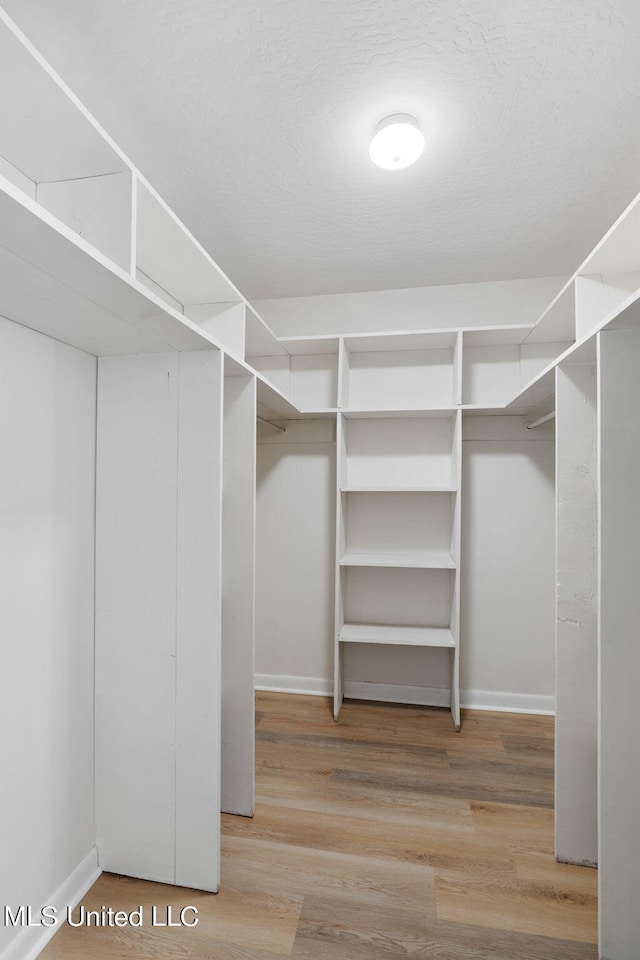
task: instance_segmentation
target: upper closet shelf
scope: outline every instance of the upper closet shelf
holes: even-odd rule
[[[507,326],[278,338],[4,12],[0,8],[0,80],[5,90],[17,93],[0,99],[0,315],[96,355],[140,353],[174,350],[222,349],[233,356],[228,371],[257,375],[261,403],[281,419],[343,415],[343,420],[450,417],[458,410],[515,413],[530,411],[553,393],[554,368],[603,328],[640,324],[640,195],[632,202],[532,327],[515,322]]]
[[[95,355],[106,355],[216,348],[218,344],[154,295],[149,293],[126,273],[12,184],[0,176],[0,315]]]
[[[618,306],[613,309],[592,328],[576,341],[569,344],[563,344],[564,349],[527,383],[507,405],[504,412],[508,414],[520,414],[529,413],[554,394],[555,388],[555,368],[558,363],[565,361],[571,362],[572,357],[581,355],[585,346],[599,330],[636,328],[640,326],[640,288],[626,297]]]
[[[139,177],[137,184],[135,235],[136,243],[135,256],[136,274],[143,283],[149,280],[172,298],[179,306],[206,304],[241,302],[244,298],[206,252],[167,206]]]
[[[274,414],[277,418],[285,420],[301,418],[301,413],[288,399],[285,395],[259,373],[256,374],[257,390],[257,397],[258,403],[267,415],[266,419],[270,419],[269,414]]]
[[[33,47],[0,9],[0,84],[4,94],[0,99],[0,156],[2,160],[0,171],[34,199],[37,184],[103,176],[131,169],[122,156],[101,132],[73,95],[53,73]]]
[[[620,216],[576,272],[577,276],[602,275],[623,275],[640,271],[640,195],[638,195]]]

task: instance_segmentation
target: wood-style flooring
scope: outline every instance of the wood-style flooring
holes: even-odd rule
[[[553,854],[553,722],[551,718],[464,711],[461,733],[454,732],[448,710],[345,701],[339,724],[334,724],[328,699],[260,693],[257,704],[257,805],[254,819],[223,816],[222,889],[216,896],[103,874],[83,901],[90,910],[104,905],[129,910],[140,905],[196,905],[200,921],[195,928],[62,928],[41,956],[49,960],[295,960],[596,960],[597,872],[556,863]]]

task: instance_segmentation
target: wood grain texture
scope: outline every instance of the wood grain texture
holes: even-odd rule
[[[218,896],[103,875],[84,902],[127,907],[144,904],[198,905],[201,921],[195,929],[89,930],[62,928],[43,954],[44,960],[161,960],[273,960],[284,957],[305,960],[596,960],[596,870],[555,863],[553,852],[553,719],[467,712],[459,735],[453,731],[448,709],[345,702],[338,725],[333,722],[328,699],[265,693],[257,696],[257,808],[253,820],[223,815],[222,885]]]

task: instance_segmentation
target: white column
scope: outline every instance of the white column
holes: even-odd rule
[[[638,385],[640,374],[640,331],[608,331],[598,335],[599,390],[598,395],[599,419],[600,592],[599,631],[600,689],[599,742],[599,898],[600,957],[604,960],[637,960],[640,941],[640,515],[640,416],[638,412]]]
[[[215,891],[219,882],[221,604],[220,585],[222,363],[217,350],[194,353],[101,358],[99,362],[96,531],[96,825],[100,866],[110,872]]]
[[[224,382],[223,549],[222,596],[222,764],[221,781],[222,811],[252,817],[255,803],[255,626],[256,460],[256,382],[254,376],[227,376]]]
[[[556,643],[555,840],[556,858],[562,862],[594,866],[597,861],[597,440],[597,384],[595,364],[583,365],[562,365],[556,369]]]

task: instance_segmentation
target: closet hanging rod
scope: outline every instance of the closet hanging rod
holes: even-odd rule
[[[555,418],[556,414],[555,410],[539,418],[532,422],[526,424],[526,429],[530,430],[535,428]]]
[[[270,427],[282,433],[286,433],[286,428],[281,426],[274,422],[257,415],[256,418],[258,422]]]

